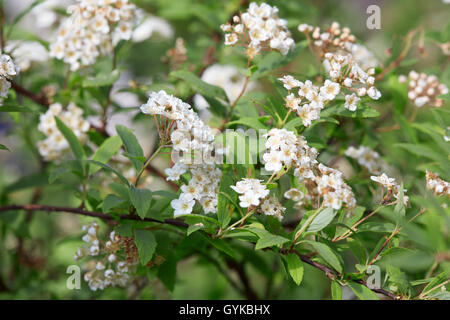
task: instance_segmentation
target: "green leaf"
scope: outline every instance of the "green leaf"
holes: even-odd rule
[[[67,162],[51,170],[49,175],[48,182],[51,184],[55,182],[56,180],[62,176],[66,175],[66,174],[71,172],[76,171],[75,167],[72,163],[68,162]]]
[[[12,105],[2,105],[4,106],[0,106],[0,112],[15,112],[30,113],[34,113],[34,111],[27,107]]]
[[[449,276],[449,272],[445,271],[444,271],[430,281],[426,287],[421,291],[424,292],[424,293],[437,286],[441,283],[447,280]],[[437,289],[439,289],[438,287]]]
[[[92,78],[84,79],[82,85],[85,88],[96,87],[109,86],[113,84],[119,79],[120,75],[120,74],[119,70],[114,70],[110,73],[106,73],[108,74],[102,73],[98,74],[96,77]]]
[[[3,196],[8,194],[14,192],[30,188],[41,186],[47,186],[48,184],[48,178],[46,174],[42,173],[36,173],[24,176],[23,176],[19,178],[14,182],[8,185],[2,190],[0,190],[0,195]]]
[[[291,253],[286,256],[286,262],[289,273],[292,278],[297,285],[300,285],[301,282],[303,277],[304,269],[301,259],[295,254]]]
[[[124,184],[129,185],[130,185],[129,181],[119,172],[117,170],[106,164],[104,164],[100,162],[92,160],[86,160],[84,161],[96,165],[102,168],[115,174]]]
[[[0,144],[0,150],[3,150],[10,151],[9,148],[2,144]]]
[[[269,247],[275,246],[279,246],[289,241],[289,239],[285,238],[284,237],[272,234],[266,231],[265,233],[261,233],[257,235],[261,238],[257,241],[255,248],[255,250],[263,249]]]
[[[138,250],[139,260],[142,265],[146,265],[152,258],[156,248],[157,243],[153,234],[152,231],[139,229],[140,230],[135,230],[135,243]]]
[[[177,261],[176,257],[174,253],[170,253],[166,258],[166,261],[159,267],[157,276],[163,283],[169,291],[173,291],[174,289],[176,279],[177,267]]]
[[[229,206],[233,205],[233,201],[236,197],[235,192],[234,194],[229,186],[234,184],[232,176],[228,174],[224,174],[221,179],[220,185],[219,187],[218,204],[217,217],[219,222],[222,229],[227,227],[230,221],[231,217]]]
[[[193,225],[189,225],[189,227],[187,229],[186,235],[188,236],[193,233],[199,230],[204,228],[204,226],[199,224],[195,224]]]
[[[362,103],[359,103],[356,111],[351,111],[345,108],[344,104],[340,104],[333,106],[327,107],[323,110],[320,115],[322,119],[322,117],[329,117],[334,115],[346,117],[357,118],[368,118],[377,117],[381,114],[378,111]]]
[[[217,86],[212,85],[205,82],[191,72],[183,70],[176,71],[170,72],[170,76],[183,80],[189,83],[193,89],[193,90],[206,97],[217,98],[221,99],[225,101],[228,101],[227,95],[223,89]]]
[[[80,142],[70,128],[69,128],[57,117],[55,117],[55,119],[57,127],[64,137],[65,137],[69,144],[71,149],[78,160],[84,160],[86,157],[83,147],[82,147]]]
[[[103,201],[102,210],[105,213],[109,212],[112,209],[120,205],[125,202],[125,200],[113,194],[108,194]]]
[[[227,127],[234,125],[243,125],[247,127],[252,128],[256,130],[264,129],[268,129],[269,128],[256,118],[244,117],[245,118],[241,118],[238,120],[229,122],[227,125]]]
[[[332,300],[342,300],[342,290],[340,284],[335,280],[334,279],[331,283],[331,294]]]
[[[145,218],[148,211],[151,205],[151,200],[152,198],[151,191],[147,189],[139,189],[133,186],[132,185],[129,191],[132,204],[136,209],[138,214],[142,219]]]
[[[375,293],[363,285],[359,283],[351,281],[350,282],[349,280],[348,285],[359,299],[362,300],[379,300]]]
[[[321,230],[325,228],[333,219],[336,215],[337,211],[331,208],[325,208],[317,215],[311,223],[306,231],[307,232],[316,232]]]
[[[129,159],[138,172],[142,169],[143,162],[133,157],[144,157],[143,151],[137,139],[131,130],[121,125],[117,125],[116,128],[117,132],[122,140],[125,147],[127,153],[133,156]]]
[[[342,273],[343,269],[343,268],[340,261],[337,256],[332,249],[325,244],[313,241],[307,240],[305,240],[301,242],[303,242],[311,245],[327,263],[340,273]]]
[[[235,258],[235,254],[232,248],[226,241],[222,239],[214,238],[207,237],[208,241],[209,242],[217,249],[222,252],[226,253],[228,255],[233,258]]]
[[[289,131],[293,131],[297,128],[296,127],[303,125],[302,118],[298,117],[295,118],[289,121],[285,124],[283,128]]]
[[[116,152],[120,149],[122,145],[122,141],[120,137],[117,135],[118,136],[114,136],[110,137],[103,142],[92,157],[92,160],[100,162],[106,164]],[[101,168],[98,166],[93,165],[91,166],[90,167],[90,173],[93,174],[99,170]]]

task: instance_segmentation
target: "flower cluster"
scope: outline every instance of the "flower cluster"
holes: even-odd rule
[[[426,171],[426,183],[427,189],[432,190],[436,195],[441,196],[445,195],[450,196],[450,183],[446,181],[441,179],[438,175],[433,173],[429,171]]]
[[[99,240],[98,235],[99,225],[95,222],[91,222],[90,224],[83,226],[82,230],[87,232],[82,239],[87,245],[78,248],[74,258],[75,262],[86,256],[96,257],[96,259],[90,261],[84,266],[89,270],[84,274],[84,279],[88,284],[90,289],[94,291],[116,286],[123,287],[128,283],[129,277],[129,273],[135,270],[138,261],[137,251],[131,238],[131,243],[128,239],[118,236],[113,230],[109,235],[109,239],[104,243]],[[120,251],[125,247],[125,255]],[[129,248],[131,244],[133,248]]]
[[[261,184],[262,180],[246,178],[241,179],[243,180],[237,182],[235,186],[230,186],[234,191],[241,195],[239,197],[241,207],[246,208],[251,206],[255,206],[255,207],[260,205],[262,199],[266,198],[269,194],[269,190],[267,189],[265,185]]]
[[[269,131],[266,143],[267,152],[263,155],[266,170],[277,172],[281,170],[283,166],[290,167],[294,167],[294,175],[302,182],[309,186],[310,195],[306,196],[300,190],[293,188],[284,193],[286,198],[291,199],[297,203],[297,207],[311,200],[311,196],[318,197],[322,197],[324,206],[340,209],[344,202],[350,207],[354,207],[356,203],[352,190],[344,181],[340,171],[327,167],[319,163],[316,159],[318,154],[316,149],[308,146],[307,142],[303,136],[298,137],[292,132],[285,129],[278,129],[274,128]]]
[[[50,104],[48,111],[40,116],[40,121],[38,127],[39,130],[46,135],[46,139],[38,142],[37,146],[42,157],[47,161],[52,161],[61,158],[69,149],[69,145],[67,141],[58,129],[56,124],[55,117],[58,117],[65,125],[71,129],[79,141],[84,142],[87,140],[87,132],[91,125],[82,116],[83,112],[84,111],[71,102],[65,111],[60,103],[56,103],[51,105]]]
[[[403,75],[399,76],[399,80],[402,84],[408,82],[408,97],[418,108],[422,107],[426,105],[430,106],[439,107],[443,106],[444,102],[442,99],[438,98],[439,95],[446,95],[449,91],[446,85],[440,83],[435,75],[427,75],[424,73],[418,73],[412,70],[407,77]]]
[[[8,94],[8,92],[11,86],[10,79],[18,74],[18,69],[9,55],[3,54],[0,57],[0,97],[6,98]]]
[[[257,211],[261,213],[269,216],[273,216],[277,218],[280,222],[283,218],[282,214],[287,209],[285,208],[284,208],[276,197],[269,197],[263,200],[262,201],[260,206],[259,206]]]
[[[313,121],[320,119],[320,112],[329,101],[334,100],[340,91],[340,86],[339,84],[328,79],[324,82],[323,86],[319,87],[312,84],[311,80],[307,80],[303,83],[288,75],[278,79],[283,83],[285,88],[289,91],[285,99],[286,103],[285,106],[290,110],[296,112],[299,117],[301,117],[303,125],[306,127],[310,127]],[[295,88],[299,88],[297,96],[290,91]],[[302,102],[303,98],[307,99]]]
[[[383,166],[383,162],[381,159],[379,154],[375,151],[365,146],[360,146],[357,148],[351,146],[345,151],[345,155],[356,160],[359,164],[367,169],[369,173],[374,174],[379,174],[381,171]]]
[[[330,207],[337,210],[341,208],[343,203],[346,203],[349,208],[352,208],[356,206],[356,200],[352,191],[350,187],[344,182],[342,172],[332,168],[326,166],[320,163],[317,167],[321,175],[316,175],[315,180],[319,194],[323,197],[323,205],[326,207]]]
[[[360,44],[352,44],[348,43],[346,48],[348,52],[352,55],[353,58],[359,65],[363,70],[369,70],[369,69],[377,67],[379,64],[378,60],[377,60],[372,52],[364,46]]]
[[[371,176],[370,179],[380,184],[384,187],[387,188],[387,193],[384,198],[384,202],[386,202],[390,200],[393,194],[394,198],[399,199],[400,198],[401,186],[397,184],[394,178],[392,178],[388,177],[385,173],[380,174],[382,175],[376,176]],[[405,195],[407,191],[405,188],[403,191],[404,194],[403,199],[404,204],[407,205],[409,201],[409,197]]]
[[[326,53],[323,62],[324,67],[332,80],[338,82],[345,90],[356,92],[357,94],[346,95],[345,98],[346,102],[345,107],[352,111],[356,111],[356,103],[361,99],[358,97],[367,96],[374,100],[377,100],[382,96],[378,89],[374,86],[375,82],[375,76],[374,78],[375,71],[373,67],[365,71],[360,66],[353,56],[349,54]]]
[[[264,3],[260,5],[251,2],[247,11],[239,16],[233,16],[233,24],[228,23],[221,26],[221,30],[225,32],[225,45],[234,45],[240,41],[247,47],[247,56],[251,59],[257,55],[259,51],[263,49],[279,51],[281,54],[285,55],[293,48],[295,44],[287,27],[287,21],[278,17],[278,8]]]
[[[189,171],[191,176],[189,183],[181,187],[182,192],[179,198],[172,201],[171,205],[175,209],[174,216],[191,213],[196,200],[200,203],[205,213],[217,212],[217,196],[221,175],[221,171],[215,167],[208,157],[213,154],[214,148],[214,135],[210,127],[206,125],[192,109],[190,105],[164,91],[160,91],[151,93],[148,102],[140,107],[143,114],[158,115],[165,118],[168,123],[164,126],[164,130],[161,125],[158,130],[166,132],[159,136],[170,136],[170,141],[174,151],[182,155],[173,160],[175,163],[173,167],[166,169],[167,179],[172,181],[179,180],[181,175]]]
[[[297,148],[298,150],[297,141],[298,139],[294,133],[285,129],[278,129],[274,128],[269,131],[270,132],[264,136],[268,138],[266,142],[266,147],[269,151],[263,155],[263,159],[265,162],[265,169],[268,171],[273,171],[277,172],[281,170],[283,166],[289,167],[293,161],[297,160]]]
[[[315,50],[319,51],[320,55],[322,55],[327,52],[332,52],[340,50],[346,50],[351,49],[351,45],[355,43],[356,37],[352,34],[350,29],[346,27],[342,28],[338,22],[334,22],[328,27],[323,30],[319,27],[315,27],[307,24],[301,24],[298,26],[298,30],[306,35],[309,41],[311,41],[314,46]]]
[[[19,68],[21,72],[27,71],[31,67],[32,63],[37,62],[44,62],[48,60],[48,51],[43,45],[36,41],[8,41],[8,42],[4,50],[13,57],[14,61]]]
[[[136,6],[127,0],[77,0],[77,3],[68,7],[67,12],[70,16],[62,22],[59,29],[57,39],[50,47],[50,55],[62,60],[70,65],[73,71],[78,69],[82,66],[90,65],[94,63],[98,56],[110,53],[120,40],[129,40],[132,35],[133,28],[136,22]]]
[[[214,64],[204,70],[201,79],[205,82],[217,86],[221,87],[225,92],[227,96],[229,101],[233,102],[239,95],[243,87],[245,82],[245,78],[239,71],[239,69],[232,65],[226,65]],[[194,97],[194,104],[201,113],[210,106],[208,103],[201,95],[197,94]],[[246,91],[252,91],[256,86],[256,82],[249,82],[247,86]]]

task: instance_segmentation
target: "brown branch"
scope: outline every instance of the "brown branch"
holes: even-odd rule
[[[245,295],[248,300],[259,300],[258,296],[252,287],[251,288],[250,282],[244,268],[244,264],[240,264],[228,259],[227,258],[226,262],[228,266],[236,271],[244,287],[244,289]]]
[[[335,278],[335,274],[340,277],[341,275],[326,266],[312,260],[309,257],[305,256],[294,250],[286,250],[280,249],[279,252],[283,254],[293,253],[297,255],[302,261],[324,272],[327,277],[332,280],[336,279]],[[398,296],[388,291],[381,288],[377,289],[378,288],[370,288],[366,282],[362,280],[354,280],[357,282],[363,285],[374,292],[382,294],[390,298],[395,300],[399,300],[401,296]]]
[[[237,282],[233,279],[230,276],[224,269],[217,260],[204,253],[200,251],[197,251],[197,255],[198,254],[203,257],[209,261],[216,267],[220,274],[224,276],[229,283],[241,294],[244,295],[246,294],[245,290],[241,288]]]
[[[98,218],[109,221],[117,218],[111,215],[99,212],[91,211],[84,210],[80,208],[54,206],[31,204],[26,205],[12,205],[0,206],[0,212],[13,211],[23,210],[28,212],[31,211],[58,212],[64,212]],[[122,215],[117,216],[117,217],[124,220],[131,220],[167,224],[180,227],[188,227],[188,224],[180,220],[172,219],[159,220],[151,218],[146,218],[142,219],[138,216]]]
[[[38,104],[47,107],[50,105],[48,99],[44,93],[35,94],[32,92],[24,88],[15,82],[11,81],[11,87],[19,94],[29,98]]]

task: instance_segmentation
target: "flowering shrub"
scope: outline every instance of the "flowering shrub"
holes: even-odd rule
[[[60,2],[38,1],[17,16],[0,18],[0,143],[0,297],[15,298],[231,298],[422,299],[449,299],[450,249],[448,235],[450,223],[449,106],[449,25],[441,30],[414,28],[407,21],[407,35],[391,37],[390,31],[380,30],[377,45],[364,44],[364,21],[355,34],[347,25],[355,22],[342,16],[341,22],[323,23],[314,5],[287,1],[256,2],[236,1],[229,2],[98,0],[73,0]],[[66,270],[71,264],[80,267],[81,284],[71,288]],[[438,10],[444,3],[429,5]]]

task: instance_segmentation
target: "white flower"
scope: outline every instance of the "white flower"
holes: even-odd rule
[[[21,72],[28,70],[33,62],[43,62],[47,61],[49,56],[47,50],[43,45],[38,42],[34,41],[8,41],[4,51],[7,52],[13,57],[15,63],[19,68]]]
[[[381,96],[380,90],[379,92],[375,87],[370,87],[367,91],[368,96],[373,99],[376,100],[378,100]]]
[[[70,16],[63,20],[58,31],[58,36],[55,42],[50,45],[50,56],[62,60],[70,65],[71,70],[75,71],[81,67],[89,65],[94,63],[98,56],[111,53],[120,40],[127,40],[131,38],[133,26],[137,24],[137,8],[127,0],[103,1],[84,1],[79,1],[75,4],[68,7],[67,12]]]
[[[286,75],[281,78],[277,79],[280,80],[283,84],[283,85],[287,90],[291,90],[294,88],[300,87],[302,83],[293,77],[289,75]]]
[[[255,179],[245,178],[238,182],[237,182],[235,186],[230,186],[234,191],[240,194],[239,198],[240,202],[240,206],[245,208],[251,206],[258,206],[260,202],[260,199],[265,198],[269,194],[269,190],[267,190],[266,186],[261,184],[261,180]]]
[[[225,33],[225,45],[235,45],[241,38],[247,48],[246,54],[252,59],[263,47],[276,50],[285,55],[293,48],[295,44],[286,26],[288,22],[278,17],[278,8],[272,7],[265,3],[258,5],[252,1],[249,6],[247,12],[243,13],[240,18],[237,16],[233,17],[233,25],[229,24],[222,25],[221,28]]]
[[[233,45],[237,43],[239,38],[238,37],[236,33],[228,33],[230,34],[225,34],[225,45]]]
[[[379,183],[385,187],[390,188],[396,186],[394,178],[390,178],[384,173],[383,173],[379,176],[371,176],[370,179],[378,183]]]
[[[192,211],[195,202],[194,200],[182,199],[175,199],[171,201],[171,207],[175,209],[174,214],[175,217],[182,215],[190,214]]]
[[[345,102],[344,107],[351,111],[356,111],[357,107],[357,104],[360,100],[359,96],[358,98],[353,92],[353,94],[345,96]]]
[[[281,221],[283,218],[282,214],[286,209],[280,203],[277,198],[273,197],[268,197],[270,198],[265,199],[261,204],[259,211],[265,215],[274,216],[279,220]]]
[[[263,159],[265,162],[265,169],[268,171],[272,171],[277,172],[281,170],[283,166],[281,160],[281,155],[279,152],[275,151],[274,152],[266,153],[263,155]]]
[[[333,100],[339,92],[340,90],[340,85],[327,79],[324,84],[320,89],[320,92],[323,97],[327,100]]]

